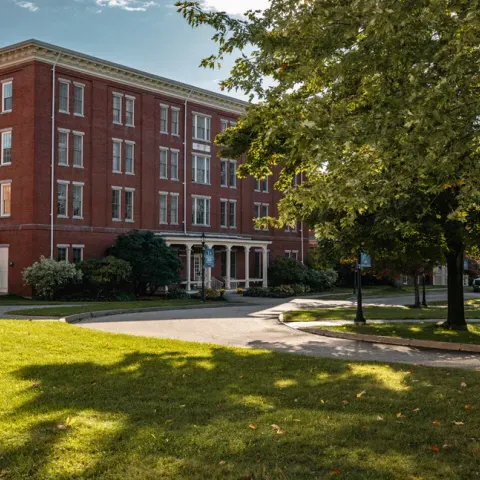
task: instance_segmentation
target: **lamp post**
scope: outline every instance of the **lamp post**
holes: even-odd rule
[[[202,301],[205,302],[205,237],[206,239],[204,231],[201,236],[202,242]]]
[[[362,261],[360,255],[359,261],[357,265],[357,272],[358,276],[357,285],[357,307],[356,316],[354,322],[356,324],[365,324],[366,322],[363,312],[362,297],[362,288],[361,273],[361,269]]]

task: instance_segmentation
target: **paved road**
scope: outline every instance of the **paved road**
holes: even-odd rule
[[[375,344],[323,337],[300,332],[278,322],[278,313],[293,309],[306,308],[337,304],[336,301],[325,301],[310,299],[296,299],[287,303],[263,299],[255,305],[243,304],[221,308],[194,310],[178,310],[113,316],[86,320],[78,324],[81,327],[111,332],[153,337],[168,338],[240,347],[269,349],[282,352],[297,353],[313,356],[353,360],[409,363],[445,367],[454,367],[480,370],[480,355],[424,350],[409,347]],[[348,302],[338,302],[344,304]]]

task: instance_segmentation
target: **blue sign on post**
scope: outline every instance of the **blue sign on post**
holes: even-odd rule
[[[205,248],[204,251],[204,267],[207,268],[214,268],[215,262],[214,253],[214,249],[212,248]]]
[[[371,268],[371,256],[367,254],[361,253],[360,258],[360,268]]]
[[[469,263],[468,259],[464,259],[464,270],[468,270],[469,268]]]

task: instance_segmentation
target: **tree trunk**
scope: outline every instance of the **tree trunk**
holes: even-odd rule
[[[421,308],[420,297],[419,287],[418,280],[418,275],[414,274],[413,276],[414,294],[414,303],[413,307],[416,308]]]
[[[446,256],[447,260],[448,309],[448,315],[446,325],[448,328],[458,330],[465,330],[467,326],[465,319],[463,283],[463,273],[464,251],[463,245],[450,249]]]

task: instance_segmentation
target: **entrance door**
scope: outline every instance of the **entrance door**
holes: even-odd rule
[[[0,293],[8,293],[8,272],[9,254],[9,250],[8,246],[0,247]]]
[[[197,281],[201,281],[202,271],[202,255],[201,253],[199,254],[194,254],[194,281],[199,282]]]

